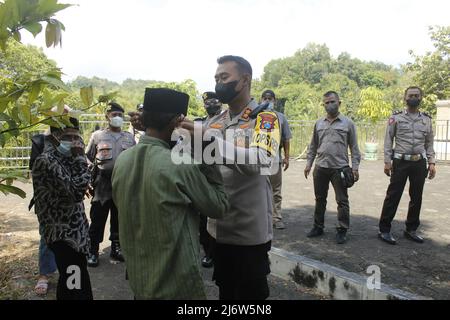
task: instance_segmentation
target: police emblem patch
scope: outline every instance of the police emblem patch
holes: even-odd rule
[[[274,129],[275,125],[276,117],[270,114],[262,114],[261,117],[261,124],[260,129],[268,131],[272,131]]]

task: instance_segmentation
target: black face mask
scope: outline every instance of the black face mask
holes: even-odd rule
[[[236,87],[240,80],[236,80],[228,83],[217,83],[215,88],[216,94],[218,98],[222,103],[227,104],[231,102],[239,95],[240,91],[236,91]]]
[[[221,105],[216,105],[212,104],[214,105],[208,105],[206,106],[206,110],[209,116],[213,116],[219,113],[221,109]]]
[[[339,104],[337,103],[333,103],[331,104],[327,104],[325,107],[327,113],[331,116],[336,116],[338,114],[339,110]]]
[[[413,99],[409,99],[406,101],[408,106],[412,108],[418,108],[420,106],[421,102],[421,100],[416,98],[411,98]]]

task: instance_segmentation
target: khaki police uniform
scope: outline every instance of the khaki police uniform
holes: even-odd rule
[[[393,172],[391,176],[391,181],[387,191],[387,195],[383,207],[379,226],[382,233],[386,233],[390,232],[392,221],[394,218],[408,178],[410,182],[410,190],[411,201],[409,207],[406,228],[409,232],[416,231],[420,224],[420,213],[422,202],[422,196],[425,182],[428,172],[428,168],[427,163],[431,164],[435,164],[434,136],[432,119],[428,114],[421,112],[412,115],[405,110],[395,112],[390,119],[387,127],[384,145],[384,159],[385,163],[392,163],[393,167]]]
[[[113,132],[108,128],[103,130],[99,130],[93,133],[86,150],[86,154],[89,160],[94,166],[93,188],[95,193],[92,202],[90,213],[91,224],[89,232],[93,251],[98,251],[98,246],[103,240],[105,226],[109,211],[111,211],[110,241],[119,241],[118,218],[118,214],[117,209],[112,199],[112,190],[111,177],[115,162],[120,153],[136,145],[134,137],[131,133],[125,131],[117,132]]]
[[[270,273],[269,262],[267,253],[270,249],[273,236],[272,221],[273,203],[272,188],[269,181],[269,176],[263,174],[262,168],[267,166],[267,157],[273,155],[275,159],[280,143],[279,123],[276,114],[272,112],[261,112],[256,119],[252,119],[250,115],[259,106],[253,99],[240,114],[232,116],[228,110],[204,123],[205,128],[219,130],[223,139],[227,136],[234,140],[224,142],[221,138],[217,139],[220,154],[229,160],[229,155],[223,155],[224,146],[231,143],[236,153],[256,151],[263,161],[257,164],[227,161],[220,169],[230,204],[230,209],[222,220],[208,219],[208,232],[217,240],[215,261],[214,278],[220,290],[220,299],[227,299],[245,298],[254,299],[264,299],[268,297],[267,275]]]

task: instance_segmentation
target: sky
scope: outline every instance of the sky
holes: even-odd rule
[[[164,81],[181,81],[193,78],[201,91],[213,90],[217,58],[227,54],[239,55],[249,60],[253,67],[255,78],[259,78],[269,60],[290,56],[310,42],[326,44],[335,58],[344,51],[359,59],[379,61],[396,66],[411,61],[409,49],[421,54],[432,49],[427,26],[436,25],[450,25],[450,1],[446,0],[125,0],[60,0],[61,3],[71,3],[77,5],[61,12],[55,17],[65,24],[62,47],[46,49],[43,34],[34,39],[29,33],[23,32],[23,42],[43,47],[48,57],[56,61],[66,75],[64,80],[71,80],[80,75],[88,77],[96,76],[119,82],[128,78]]]

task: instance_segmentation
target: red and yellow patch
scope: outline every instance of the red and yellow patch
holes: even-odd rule
[[[390,125],[394,124],[396,120],[394,119],[396,118],[392,117],[389,119],[389,125]]]
[[[277,121],[277,117],[273,114],[269,114],[265,113],[266,114],[261,114],[261,116],[260,129],[263,130],[269,131],[269,132],[273,130],[275,126],[275,121]]]
[[[243,113],[241,119],[245,121],[249,121],[250,119],[250,114],[252,113],[252,109],[250,108],[246,108]]]
[[[270,112],[266,111],[259,114],[258,115],[255,128],[252,139],[251,147],[257,147],[266,150],[271,156],[275,156],[278,152],[280,146],[281,138],[281,133],[279,121],[277,116],[274,112]]]

